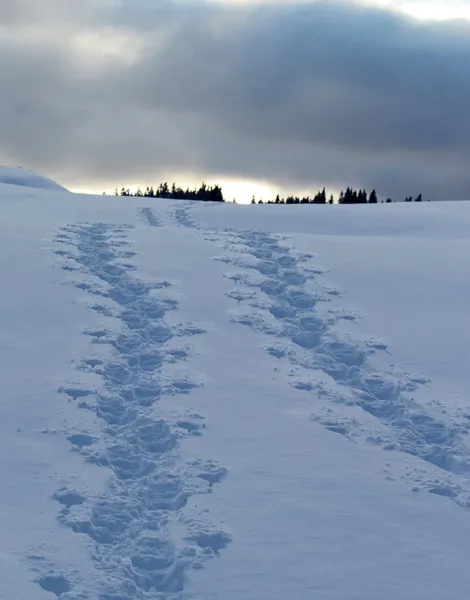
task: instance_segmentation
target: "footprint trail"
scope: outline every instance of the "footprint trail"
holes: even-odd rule
[[[327,284],[324,279],[324,269],[311,265],[312,255],[299,253],[288,247],[282,236],[254,230],[209,231],[197,225],[191,215],[190,207],[185,205],[175,211],[175,219],[183,226],[194,228],[226,250],[225,254],[214,259],[238,269],[225,274],[235,285],[228,295],[236,304],[232,321],[251,328],[264,338],[266,350],[283,364],[289,382],[295,389],[312,394],[312,418],[332,432],[343,436],[352,441],[362,441],[374,444],[386,450],[405,453],[418,459],[428,466],[407,477],[415,488],[448,497],[464,507],[470,506],[470,450],[463,438],[466,428],[450,420],[445,420],[414,400],[413,394],[426,380],[421,377],[376,368],[370,358],[374,353],[386,351],[387,345],[372,337],[362,339],[342,334],[336,326],[341,319],[354,322],[357,315],[344,310],[328,311],[322,310],[332,297],[341,297],[338,288]]]
[[[39,581],[42,588],[65,598],[98,598],[102,600],[179,600],[183,597],[186,569],[201,567],[206,560],[217,555],[230,542],[230,536],[206,520],[185,516],[184,509],[190,496],[196,493],[206,493],[226,475],[226,470],[214,461],[195,460],[192,464],[182,464],[178,452],[180,440],[189,435],[201,435],[203,428],[200,415],[186,414],[175,420],[158,413],[158,402],[163,394],[189,393],[197,384],[189,376],[177,379],[166,374],[164,365],[186,359],[187,351],[174,346],[178,339],[204,332],[191,323],[173,327],[165,321],[166,313],[177,310],[177,302],[168,295],[169,285],[166,281],[146,282],[136,277],[129,261],[133,255],[126,240],[127,226],[113,226],[99,223],[68,226],[56,237],[61,246],[60,252],[66,271],[77,271],[89,279],[85,286],[82,279],[75,284],[93,297],[93,309],[106,315],[108,310],[121,324],[117,334],[107,329],[86,332],[93,344],[104,344],[106,357],[86,357],[80,367],[101,376],[105,392],[64,385],[60,390],[81,407],[95,412],[101,424],[100,440],[85,434],[75,434],[68,437],[71,446],[88,461],[109,469],[111,476],[105,492],[99,497],[90,498],[79,490],[63,488],[57,491],[55,499],[62,507],[59,518],[62,523],[90,539],[96,573],[85,584],[61,574],[44,574]],[[149,209],[142,209],[142,215],[151,226],[159,227],[160,221]]]

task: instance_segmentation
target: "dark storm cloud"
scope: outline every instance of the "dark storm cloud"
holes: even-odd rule
[[[384,194],[396,196],[421,191],[433,197],[470,197],[470,25],[463,23],[418,23],[397,14],[348,2],[282,3],[258,5],[220,5],[198,2],[145,1],[122,2],[91,0],[81,3],[50,0],[0,0],[0,24],[9,22],[0,32],[0,155],[67,181],[98,182],[157,179],[168,172],[191,172],[260,178],[295,188],[311,184],[376,186]],[[28,19],[28,3],[37,14],[44,4],[42,26]]]

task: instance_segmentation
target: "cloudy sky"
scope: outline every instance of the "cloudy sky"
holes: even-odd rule
[[[227,196],[251,197],[252,192],[265,196],[276,191],[311,192],[324,185],[333,191],[347,185],[377,189],[381,197],[422,193],[431,199],[470,198],[470,0],[210,0],[0,0],[0,164],[21,165],[50,176],[72,189],[101,192],[119,185],[151,184],[166,179],[192,185],[202,180],[223,183]]]

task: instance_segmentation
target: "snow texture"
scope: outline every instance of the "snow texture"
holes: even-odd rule
[[[470,342],[467,300],[470,290],[465,275],[470,254],[470,207],[464,203],[358,207],[241,207],[136,198],[122,199],[73,195],[42,194],[40,211],[36,198],[2,187],[0,272],[6,285],[0,300],[0,375],[2,383],[1,458],[2,553],[0,559],[0,598],[91,600],[274,600],[295,599],[428,600],[465,597],[470,591],[470,578],[466,558],[470,549],[470,462],[467,352]]]

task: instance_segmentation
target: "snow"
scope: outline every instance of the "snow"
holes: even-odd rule
[[[56,182],[49,178],[22,167],[18,167],[0,166],[0,184],[6,184],[29,188],[32,188],[66,192],[67,190]]]
[[[467,557],[470,550],[470,415],[467,359],[470,342],[468,265],[470,257],[470,204],[454,202],[346,207],[332,206],[238,206],[67,194],[0,186],[2,213],[0,236],[0,373],[2,405],[0,424],[0,528],[0,599],[201,600],[311,600],[433,600],[465,597],[470,591]]]

